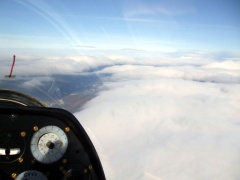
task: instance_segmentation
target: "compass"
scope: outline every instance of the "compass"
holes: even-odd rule
[[[45,126],[40,129],[36,132],[34,134],[31,140],[30,146],[31,152],[34,158],[38,161],[42,163],[52,163],[57,161],[61,158],[62,158],[67,149],[68,145],[68,140],[67,136],[64,131],[60,128],[56,126]]]

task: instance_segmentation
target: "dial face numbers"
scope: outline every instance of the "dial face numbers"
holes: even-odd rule
[[[50,154],[54,154],[61,148],[63,144],[62,142],[56,134],[51,133],[47,133],[45,134],[41,137],[40,138],[37,144],[38,146],[39,151],[44,155],[49,153]]]
[[[68,144],[68,140],[66,135],[64,131],[58,127],[56,126],[46,126],[38,130],[33,136],[31,140],[31,144],[30,146],[32,154],[37,161],[44,163],[52,163],[58,160],[63,156],[66,151]]]
[[[47,180],[46,176],[42,173],[38,171],[34,170],[31,170],[23,172],[16,177],[15,180]]]

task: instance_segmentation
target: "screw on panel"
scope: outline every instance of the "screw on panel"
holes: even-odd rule
[[[34,131],[38,131],[38,126],[34,126],[33,129]]]
[[[89,165],[89,166],[90,171],[93,167],[92,165]]]
[[[11,176],[12,178],[16,178],[17,174],[16,173],[12,173]]]
[[[21,163],[23,162],[23,158],[19,157],[21,158],[18,158],[18,162]]]
[[[63,159],[62,163],[63,161],[63,164],[65,164],[67,163],[67,159]]]
[[[84,171],[85,175],[88,171],[88,169],[84,169],[83,173]]]
[[[25,137],[26,136],[26,132],[22,132],[20,133],[21,137]]]
[[[70,130],[69,126],[68,128],[67,126],[65,129],[66,132],[69,132]]]
[[[16,114],[11,114],[10,117],[12,121],[13,119],[13,121],[17,119],[18,117],[18,115]]]

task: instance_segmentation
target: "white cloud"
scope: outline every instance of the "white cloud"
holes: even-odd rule
[[[87,103],[82,111],[75,114],[89,134],[100,156],[107,179],[209,179],[240,179],[239,171],[240,127],[240,68],[239,53],[228,52],[226,56],[217,61],[218,53],[196,52],[175,53],[159,53],[157,58],[116,55],[82,56],[78,55],[59,57],[37,57],[18,55],[14,72],[18,77],[27,76],[22,86],[33,86],[37,88],[42,86],[48,82],[52,88],[53,74],[81,74],[85,72],[92,73],[98,76],[103,83],[97,96]],[[1,76],[8,73],[12,62],[5,56],[1,61]],[[53,89],[58,89],[57,85],[53,85]]]
[[[214,62],[205,66],[207,68],[223,69],[232,70],[236,70],[236,71],[240,70],[240,64],[239,62],[235,62],[230,60],[231,61],[218,62]]]
[[[240,164],[239,158],[240,138],[240,74],[239,61],[214,62],[210,61],[197,65],[186,59],[177,65],[171,63],[164,66],[162,62],[153,61],[132,65],[126,64],[107,67],[97,72],[101,76],[105,77],[103,91],[98,96],[87,103],[84,110],[75,114],[86,129],[94,143],[100,156],[107,179],[181,179],[239,179],[240,175],[238,168]],[[108,73],[107,77],[103,76]]]
[[[91,69],[92,58],[88,56],[70,57],[72,56],[64,57],[49,57],[49,58],[38,56],[39,57],[21,55],[17,55],[16,60],[15,66],[13,71],[15,75],[20,76],[35,76],[42,75],[47,76],[55,74],[71,74],[80,73],[85,71],[89,71],[89,69]],[[6,57],[5,56],[3,63],[5,64],[3,65],[1,73],[8,74],[10,70],[12,64],[12,60]],[[94,67],[98,65],[98,63],[94,63]],[[93,62],[96,62],[95,58]]]

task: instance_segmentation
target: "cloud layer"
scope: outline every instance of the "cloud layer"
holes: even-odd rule
[[[239,61],[210,62],[198,65],[186,61],[177,65],[165,65],[161,64],[149,65],[134,65],[124,64],[107,67],[97,72],[104,82],[103,89],[99,95],[86,104],[84,110],[75,114],[87,130],[101,158],[107,179],[171,179],[236,179],[240,178],[239,168],[240,164],[239,157],[240,141],[240,72]]]
[[[50,57],[42,57],[18,56],[14,72],[17,76],[14,82],[21,80],[20,84],[16,84],[15,90],[27,88],[28,92],[38,89],[47,93],[45,99],[52,95],[55,101],[55,95],[60,105],[85,104],[80,112],[75,112],[76,116],[84,127],[92,140],[100,156],[107,179],[177,179],[181,180],[202,179],[240,179],[239,169],[240,132],[240,68],[239,53],[232,53],[222,52],[227,55],[218,59],[219,53],[192,52],[190,53],[166,53],[154,58],[145,56],[141,57],[118,55],[80,56]],[[11,61],[1,61],[1,75],[7,74],[10,69]],[[0,83],[4,88],[4,83],[8,81],[1,79]],[[76,87],[76,91],[68,88],[69,86]],[[77,103],[77,98],[82,99],[82,103]],[[93,82],[86,85],[89,80]],[[75,111],[79,108],[74,106]],[[11,86],[15,84],[10,82]]]

